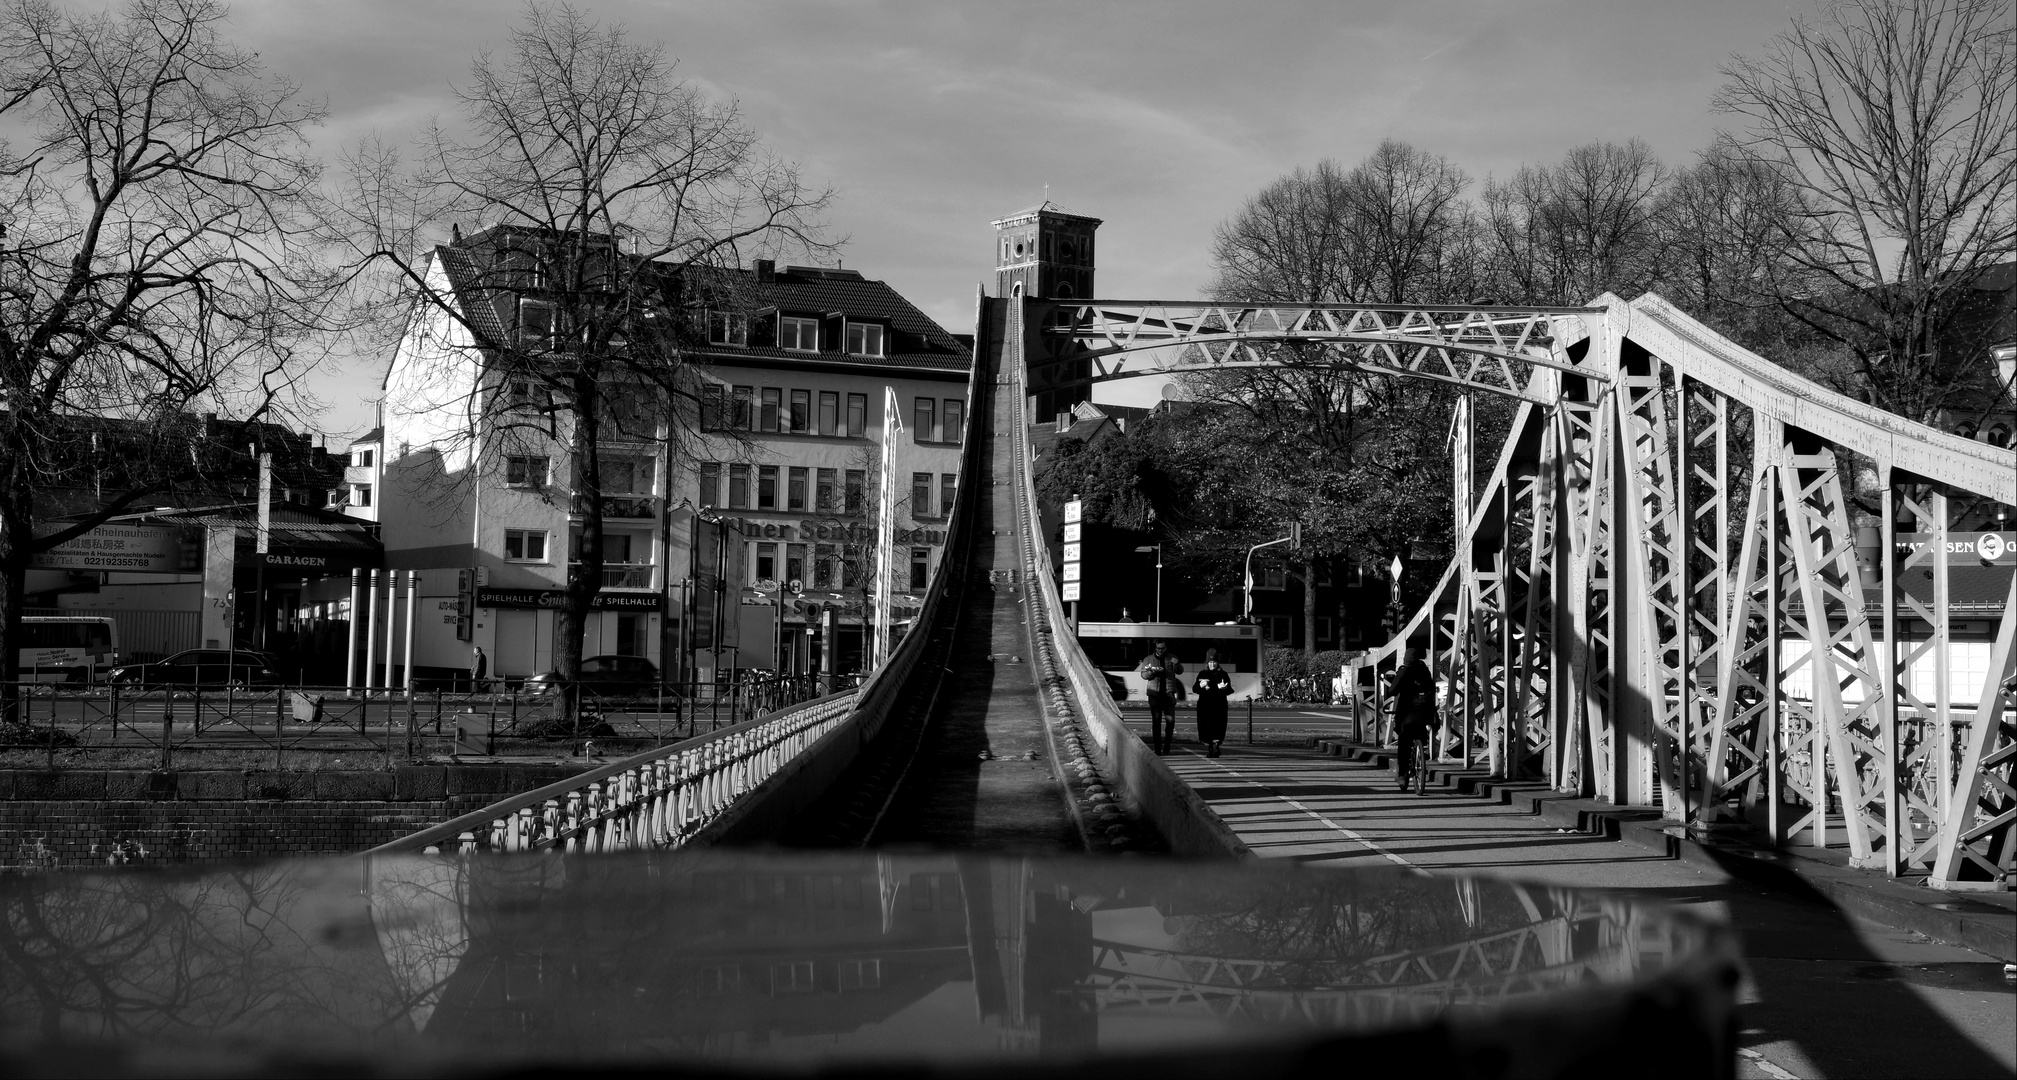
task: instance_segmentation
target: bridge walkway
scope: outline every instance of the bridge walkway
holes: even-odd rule
[[[1053,762],[1055,752],[1041,706],[1029,621],[1022,545],[1023,517],[1016,497],[1014,385],[1004,381],[1001,349],[986,346],[1004,341],[1007,304],[993,303],[978,352],[971,464],[985,470],[963,480],[961,550],[949,554],[948,563],[959,576],[946,599],[955,601],[952,633],[936,627],[934,648],[904,690],[910,722],[885,732],[799,824],[780,839],[801,846],[920,845],[963,850],[1079,850],[1085,846]]]
[[[1629,841],[1576,829],[1453,781],[1478,775],[1444,768],[1426,796],[1400,792],[1386,755],[1335,756],[1314,748],[1265,742],[1251,747],[1232,742],[1218,759],[1207,759],[1193,742],[1163,759],[1260,856],[1351,868],[1398,865],[1426,873],[1482,875],[1564,887],[1609,889],[1677,905],[1736,928],[1744,942],[1747,977],[1740,1001],[1739,1078],[1868,1075],[2008,1076],[2017,1064],[2017,1000],[2001,972],[2002,957],[1936,941],[1909,927],[1862,918],[1809,894],[1763,882],[1746,866],[1673,856]],[[1920,1033],[1900,1040],[1900,1029]]]

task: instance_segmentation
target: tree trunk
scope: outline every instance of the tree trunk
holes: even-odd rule
[[[1304,657],[1313,664],[1317,649],[1317,616],[1315,555],[1305,556],[1302,566],[1303,587]]]
[[[568,724],[579,729],[581,696],[579,681],[586,626],[603,581],[603,497],[599,460],[600,388],[595,377],[584,372],[575,378],[573,428],[571,510],[581,516],[579,552],[574,552],[571,536],[567,541],[570,550],[564,600],[559,619],[557,661],[565,690],[563,707]]]

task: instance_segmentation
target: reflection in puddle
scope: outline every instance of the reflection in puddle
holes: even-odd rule
[[[1300,1033],[1378,1030],[1548,992],[1629,982],[1728,948],[1718,930],[1611,897],[1493,882],[1233,864],[899,855],[742,854],[718,851],[613,856],[409,857],[278,863],[201,873],[68,874],[5,879],[0,948],[0,1030],[15,1049],[39,1040],[121,1044],[149,1054],[197,1045],[292,1058],[419,1061],[964,1062],[1217,1046]]]

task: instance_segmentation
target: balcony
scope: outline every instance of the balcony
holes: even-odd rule
[[[657,498],[646,495],[606,495],[602,498],[604,519],[657,520]],[[583,496],[575,495],[572,504],[572,513],[582,515],[587,513],[587,501]]]
[[[649,564],[621,564],[605,563],[602,575],[602,588],[649,589],[653,587],[653,566]]]

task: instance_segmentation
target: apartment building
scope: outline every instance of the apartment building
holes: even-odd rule
[[[708,362],[703,374],[700,446],[691,461],[680,462],[672,532],[674,566],[687,569],[675,596],[686,616],[680,645],[692,675],[705,680],[728,668],[847,672],[862,668],[875,559],[874,544],[883,437],[893,400],[900,430],[893,446],[895,538],[890,591],[897,623],[914,614],[943,555],[946,523],[953,505],[966,412],[971,349],[886,285],[851,270],[785,267],[758,260],[736,291],[754,299],[752,315],[710,317]]]

